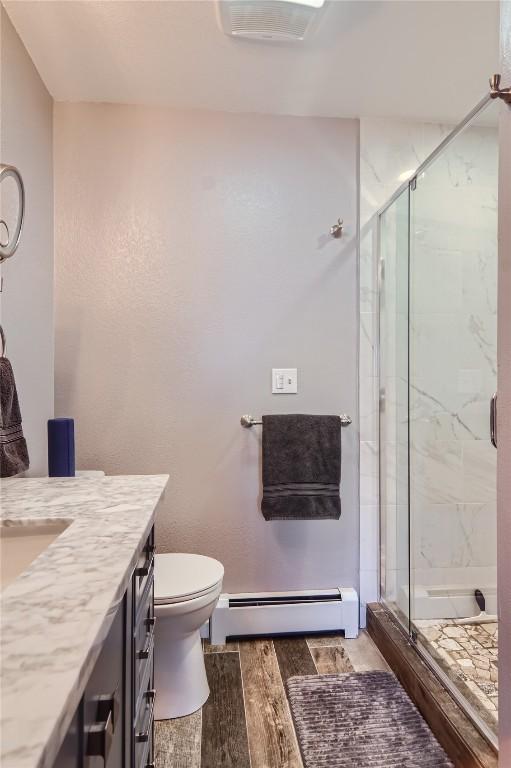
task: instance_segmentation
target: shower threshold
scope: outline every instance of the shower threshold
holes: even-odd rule
[[[381,602],[368,605],[367,616],[367,626],[368,632],[413,700],[433,732],[455,764],[456,768],[497,768],[498,760],[497,745],[491,727],[478,716],[478,711],[470,704],[461,706],[461,696],[457,696],[454,683],[431,653],[431,649],[424,644],[425,636],[419,635],[421,628],[417,627],[417,643],[413,641],[386,607]],[[445,638],[440,632],[434,642],[438,643]],[[430,631],[431,637],[436,634]]]

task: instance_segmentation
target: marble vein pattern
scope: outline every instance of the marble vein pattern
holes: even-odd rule
[[[497,224],[496,219],[497,161],[497,136],[494,128],[472,126],[456,139],[419,179],[411,200],[410,313],[410,482],[414,547],[412,553],[414,569],[431,571],[428,583],[445,584],[446,570],[466,566],[467,570],[461,583],[472,586],[470,569],[496,566],[496,453],[489,441],[489,400],[496,387]]]
[[[0,764],[10,768],[35,768],[51,766],[82,694],[114,615],[154,520],[155,511],[167,483],[168,475],[132,476],[14,479],[1,481],[0,492],[2,526],[69,521],[69,525],[25,571],[1,592],[1,733]]]
[[[377,210],[449,132],[449,126],[369,119],[361,120],[360,201],[361,233],[360,256],[360,419],[365,428],[361,441],[378,444],[378,422],[373,418],[380,389],[385,410],[379,437],[382,448],[380,489],[382,508],[387,509],[380,534],[387,547],[385,598],[395,601],[400,584],[394,567],[401,542],[408,540],[408,528],[400,530],[395,519],[400,505],[411,504],[411,565],[418,585],[452,583],[450,572],[465,566],[465,573],[456,575],[456,583],[475,586],[472,570],[496,568],[495,497],[496,453],[489,442],[489,398],[496,388],[496,340],[497,250],[496,225],[497,145],[495,128],[475,124],[461,134],[418,179],[410,198],[393,204],[382,219],[381,251],[385,261],[383,308],[379,342],[382,354],[379,386],[372,384],[378,341],[371,319],[378,311]],[[378,486],[363,476],[363,486],[374,498],[361,495],[364,505],[378,507]],[[408,500],[408,427],[410,431],[410,496]],[[361,549],[361,571],[371,568]],[[411,250],[408,254],[408,220],[411,228]],[[371,470],[377,479],[378,461]],[[361,445],[362,458],[368,449]]]
[[[390,197],[403,181],[403,174],[410,175],[450,130],[447,126],[394,120],[365,118],[360,123],[360,345],[359,353],[360,369],[360,394],[359,398],[361,455],[361,524],[365,530],[361,532],[360,566],[361,570],[360,596],[361,602],[361,625],[365,627],[365,604],[377,598],[378,550],[367,546],[366,542],[377,536],[379,529],[378,424],[379,402],[378,355],[378,259],[377,255],[376,212]],[[387,399],[389,408],[392,388],[387,387]],[[387,435],[385,439],[396,442],[396,437]],[[395,561],[395,554],[391,551],[388,558]],[[386,454],[392,459],[392,451]]]

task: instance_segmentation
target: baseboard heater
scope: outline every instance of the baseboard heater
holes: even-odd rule
[[[293,592],[279,592],[228,594],[221,595],[210,621],[210,640],[213,645],[224,644],[229,637],[324,632],[344,630],[346,638],[357,638],[359,625],[359,601],[357,591],[352,588],[336,588],[323,590],[308,590]]]

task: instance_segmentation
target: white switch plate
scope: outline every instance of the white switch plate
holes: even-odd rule
[[[287,368],[285,369],[272,369],[272,393],[277,394],[294,394],[298,392],[297,379],[297,368]]]

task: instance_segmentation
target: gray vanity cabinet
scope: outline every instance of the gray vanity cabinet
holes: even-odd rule
[[[131,604],[133,608],[131,643],[131,692],[132,696],[131,705],[132,718],[131,729],[132,759],[131,765],[135,768],[153,768],[154,763],[153,750],[153,717],[155,693],[154,684],[154,559],[155,551],[153,530],[145,546],[134,574],[132,585],[133,592]]]
[[[126,715],[127,679],[125,672],[126,658],[125,628],[127,616],[127,596],[125,595],[116,610],[108,633],[102,644],[101,652],[86,685],[82,699],[77,709],[55,762],[53,768],[122,768],[131,764],[125,760],[125,754],[130,754],[126,725],[129,720]]]
[[[151,530],[125,594],[116,609],[96,663],[86,685],[83,696],[54,764],[54,768],[153,768],[153,746],[154,668],[153,657],[154,639],[154,534]]]
[[[83,723],[85,768],[121,768],[125,765],[123,752],[125,748],[126,697],[124,667],[124,634],[126,606],[124,598],[116,611],[114,619],[103,645],[101,653],[85,688],[83,700]]]
[[[54,764],[55,768],[81,768],[82,764],[82,735],[83,731],[82,716],[82,710],[80,706],[75,714],[67,732],[56,760]]]

